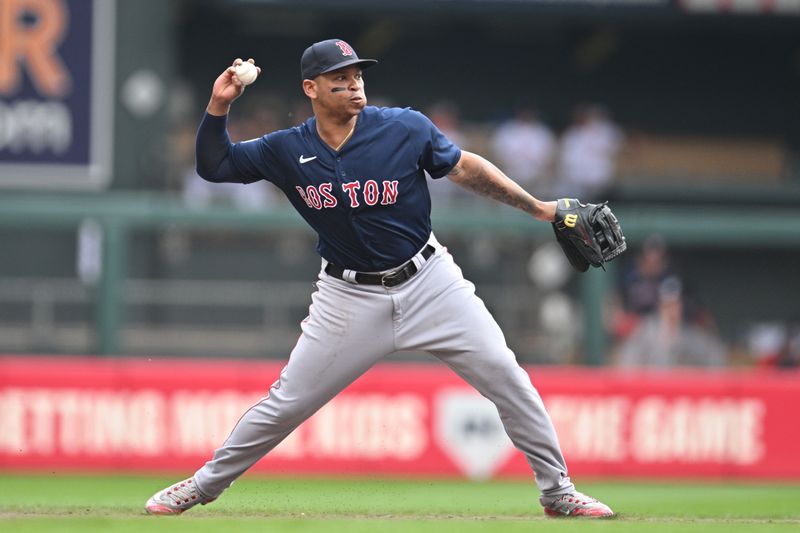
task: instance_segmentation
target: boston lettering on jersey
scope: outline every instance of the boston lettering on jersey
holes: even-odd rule
[[[396,203],[398,194],[398,180],[383,180],[381,189],[375,180],[367,180],[364,184],[364,190],[362,194],[363,202],[369,206],[377,205],[379,198],[381,205],[390,205]],[[338,205],[337,198],[331,194],[333,184],[329,182],[318,186],[310,185],[304,190],[299,184],[295,188],[309,208],[317,209],[332,208]],[[361,185],[358,180],[341,184],[341,189],[347,193],[350,207],[355,209],[361,205],[358,198]]]
[[[225,130],[225,118],[206,115],[198,133],[198,173],[209,181],[250,183],[265,179],[280,187],[293,206],[319,236],[317,249],[322,257],[344,268],[365,271],[380,271],[402,264],[422,248],[431,233],[430,213],[431,203],[425,173],[436,179],[445,176],[459,160],[461,153],[424,115],[409,109],[367,107],[360,114],[353,135],[338,152],[319,139],[314,116],[298,127],[279,131],[242,143],[231,144]]]

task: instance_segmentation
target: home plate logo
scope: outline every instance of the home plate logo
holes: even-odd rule
[[[488,479],[503,465],[514,449],[513,445],[505,432],[495,406],[488,400],[476,392],[465,389],[450,389],[439,392],[434,401],[434,437],[438,445],[454,462],[467,477],[474,479]]]

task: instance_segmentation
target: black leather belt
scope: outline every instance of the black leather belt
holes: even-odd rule
[[[413,277],[419,271],[413,260],[409,260],[398,268],[385,274],[356,272],[354,278],[357,284],[376,285],[380,285],[386,287],[393,287],[401,284]],[[327,274],[342,280],[348,281],[344,276],[345,269],[329,262],[325,268]],[[435,248],[429,244],[421,251],[421,256],[425,261],[431,257],[435,251]]]

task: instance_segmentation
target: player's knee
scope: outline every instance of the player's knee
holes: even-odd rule
[[[318,406],[299,401],[280,402],[275,411],[276,418],[282,426],[290,426],[295,427],[303,422],[316,412]]]
[[[513,352],[509,348],[502,351],[484,352],[483,358],[484,362],[480,366],[482,375],[491,380],[503,383],[509,385],[521,383],[530,383],[527,372],[519,365]]]

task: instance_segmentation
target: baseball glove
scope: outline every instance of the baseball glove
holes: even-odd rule
[[[601,204],[582,204],[576,199],[565,199],[558,199],[553,227],[556,237],[571,265],[579,272],[586,272],[589,266],[604,268],[605,262],[612,260],[626,250],[626,241],[618,221],[605,202]]]

